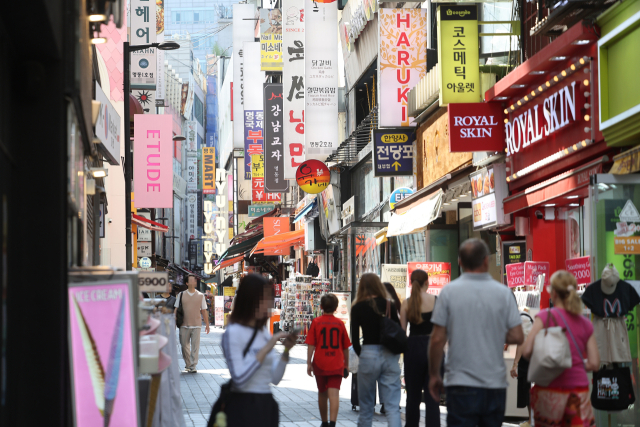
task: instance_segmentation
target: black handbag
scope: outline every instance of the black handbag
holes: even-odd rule
[[[398,323],[390,319],[390,300],[387,301],[386,315],[383,316],[380,321],[380,344],[384,346],[394,354],[398,354],[405,353],[408,347],[408,341],[406,333]],[[379,313],[374,300],[375,311]]]
[[[180,299],[179,306],[176,311],[176,325],[179,329],[181,327],[184,321],[183,297],[183,292],[179,293],[181,294],[178,294]]]
[[[233,380],[230,380],[222,385],[221,387],[219,396],[216,402],[214,403],[210,417],[208,421],[207,427],[212,427],[216,426],[216,419],[219,412],[224,412],[227,404],[233,396],[232,387]],[[259,329],[260,328],[256,327],[253,333],[251,338],[243,351],[243,358],[245,357],[254,341]]]
[[[612,369],[603,368],[598,371],[593,373],[591,400],[592,405],[595,409],[606,411],[620,411],[625,410],[635,402],[635,398],[630,370],[628,367],[615,367]]]

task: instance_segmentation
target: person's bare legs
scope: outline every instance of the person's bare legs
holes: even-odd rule
[[[319,408],[321,419],[323,423],[328,423],[328,400],[330,391],[334,389],[329,389],[329,391],[322,392],[318,392],[318,400]],[[333,412],[333,404],[332,406],[332,414]]]
[[[340,398],[339,397],[339,389],[329,388],[327,394],[328,392],[328,397],[330,405],[330,421],[336,423],[339,409]]]

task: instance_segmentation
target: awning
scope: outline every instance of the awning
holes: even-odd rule
[[[608,173],[615,174],[627,174],[634,173],[640,170],[640,145],[613,157],[614,162],[611,169]]]
[[[167,232],[169,229],[169,227],[159,223],[150,220],[138,215],[132,213],[132,223],[144,228],[154,231],[163,232]]]
[[[424,230],[429,224],[439,217],[444,193],[440,188],[424,202],[412,208],[408,211],[402,214],[397,214],[393,213],[389,222],[387,236],[390,237],[411,234]]]
[[[219,263],[218,263],[215,268],[214,266],[213,273],[215,273],[222,268],[224,268],[232,265],[243,260],[244,259],[244,255],[239,255],[241,256],[234,257],[223,261]]]
[[[295,217],[293,223],[295,223],[303,219],[307,213],[309,213],[316,205],[317,207],[317,197],[314,201],[309,204],[302,209]]]
[[[266,237],[259,242],[253,249],[251,253],[261,252],[267,249],[290,247],[291,246],[303,243],[305,230],[297,230],[273,236]]]
[[[246,240],[235,245],[231,246],[220,256],[219,261],[223,261],[230,257],[237,256],[246,252],[250,250],[262,239],[262,235],[258,235],[258,236],[250,238]]]
[[[388,227],[386,227],[375,233],[374,237],[376,238],[376,243],[377,245],[381,245],[383,243],[388,241],[387,236]]]
[[[531,187],[504,199],[504,213],[509,214],[550,201],[558,197],[561,197],[582,188],[586,188],[590,182],[590,176],[596,174],[601,173],[603,164],[609,161],[608,156],[604,156],[581,167],[570,170],[553,178]]]

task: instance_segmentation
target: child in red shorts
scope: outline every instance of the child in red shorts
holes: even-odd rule
[[[309,376],[315,375],[318,388],[318,400],[320,413],[322,421],[322,427],[335,427],[339,406],[339,391],[342,379],[348,377],[348,366],[349,358],[348,349],[351,345],[344,323],[333,315],[338,306],[338,298],[333,294],[326,294],[321,299],[321,307],[324,314],[314,319],[308,332],[306,342],[308,346],[307,365],[307,372]],[[330,422],[328,422],[328,403],[330,403]]]

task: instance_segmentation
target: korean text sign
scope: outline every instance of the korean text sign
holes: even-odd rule
[[[156,42],[156,2],[147,0],[131,0],[130,19],[131,20],[130,41],[131,46],[148,45]],[[157,53],[155,47],[131,53],[131,89],[140,89],[155,90],[157,73],[156,56]]]
[[[283,24],[283,92],[285,96],[283,100],[284,118],[283,124],[284,152],[284,179],[295,179],[295,174],[298,167],[305,159],[305,122],[304,118],[305,104],[304,76],[305,72],[304,52],[305,34],[304,9],[305,0],[283,0],[283,9],[285,13]]]
[[[187,172],[187,192],[192,193],[197,192],[198,188],[198,178],[197,174],[198,170],[197,152],[188,152],[186,160]]]
[[[544,287],[548,286],[550,282],[550,262],[541,262],[525,261],[525,266],[524,285],[528,286],[532,286],[536,285],[538,278],[541,274],[545,274]]]
[[[422,270],[426,272],[429,278],[429,286],[428,293],[436,294],[437,295],[444,286],[451,281],[451,263],[445,262],[409,262],[407,265],[407,297],[411,296],[411,290],[412,286],[410,278],[414,270]]]
[[[236,48],[233,51],[233,82],[232,117],[237,118],[233,122],[233,148],[244,148],[244,128],[243,124],[244,98],[244,57],[243,42],[254,42],[254,28],[256,24],[255,17],[255,4],[233,4],[233,44]]]
[[[265,117],[264,130],[265,138],[264,142],[265,166],[265,191],[269,193],[287,192],[288,188],[288,182],[284,177],[284,158],[283,131],[282,127],[284,119],[283,110],[283,88],[282,84],[268,83],[264,85],[264,111]]]
[[[135,114],[134,119],[134,135],[135,139],[134,162],[134,180],[135,202],[136,208],[173,208],[173,162],[172,119],[170,115],[145,115]]]
[[[508,287],[516,287],[524,285],[525,267],[523,262],[510,264],[505,265],[506,272],[507,282]]]
[[[448,103],[449,137],[449,152],[503,151],[505,147],[504,115],[502,106],[496,102],[490,103]]]
[[[216,190],[215,181],[216,172],[215,169],[215,147],[203,147],[202,150],[202,184],[203,194],[215,194],[215,188]]]
[[[578,284],[588,284],[592,283],[591,276],[591,269],[590,256],[581,257],[570,259],[565,260],[565,266],[567,271],[573,274],[576,278]]]
[[[75,403],[75,418],[78,426],[92,426],[105,425],[105,420],[109,417],[110,425],[138,426],[136,354],[134,344],[132,317],[130,287],[129,283],[107,282],[94,282],[82,284],[73,284],[68,288],[70,340],[72,367],[72,375]]]
[[[263,139],[264,141],[263,128],[264,118],[262,110],[244,110],[244,121],[245,143],[245,154],[244,161],[245,165],[244,169],[245,179],[247,180],[251,179],[251,167],[252,163],[251,159],[253,155],[263,154]]]
[[[413,176],[413,171],[414,149],[416,137],[415,134],[415,129],[376,129],[374,132],[374,177],[393,176]]]
[[[408,115],[408,93],[426,74],[427,10],[423,9],[379,9],[379,53],[378,57],[380,73],[380,127],[415,126],[414,120]]]
[[[263,215],[270,212],[275,209],[275,205],[273,204],[260,204],[258,205],[249,205],[248,208],[248,217],[251,218],[255,218]]]
[[[260,13],[260,42],[261,70],[266,71],[282,71],[283,62],[282,49],[282,15],[280,9],[261,8]]]
[[[439,6],[437,12],[438,34],[438,62],[440,66],[439,83],[440,87],[439,102],[441,106],[451,103],[470,103],[481,102],[479,63],[479,43],[477,9],[476,5],[465,5],[463,6]]]
[[[263,93],[263,83],[265,80],[265,72],[260,70],[260,43],[251,41],[253,42],[244,42],[243,47],[244,73],[247,77],[244,83],[244,148],[245,152],[244,161],[245,165],[244,168],[245,180],[251,180],[251,156],[255,154],[263,154],[264,125],[264,117],[263,110],[264,106]]]

